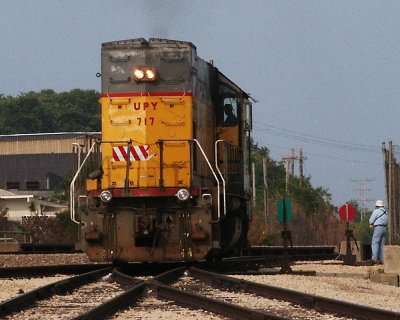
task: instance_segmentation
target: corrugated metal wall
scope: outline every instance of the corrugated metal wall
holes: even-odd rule
[[[89,133],[58,133],[56,134],[36,134],[28,135],[30,134],[13,135],[5,136],[7,135],[0,136],[0,155],[31,154],[61,153],[72,153],[72,143],[78,143],[86,147],[89,146],[89,142],[96,137],[100,137],[100,133],[87,134]]]
[[[73,142],[83,146],[80,152],[85,153],[96,138],[100,138],[100,134],[72,133],[62,133],[60,134],[41,134],[0,136],[0,189],[16,188],[23,190],[29,189],[52,190],[66,177],[73,174],[76,169],[78,159],[77,152],[77,148],[73,146]]]

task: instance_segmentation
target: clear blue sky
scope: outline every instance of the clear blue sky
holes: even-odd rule
[[[381,143],[393,140],[394,144],[399,143],[400,95],[399,85],[400,73],[400,1],[301,1],[236,0],[216,1],[196,0],[76,1],[38,0],[32,1],[6,0],[1,2],[0,19],[0,93],[14,96],[24,92],[41,90],[49,88],[59,92],[76,88],[100,90],[100,80],[95,76],[100,70],[100,46],[102,42],[141,37],[169,38],[194,42],[197,47],[199,56],[206,60],[212,60],[219,69],[259,101],[254,107],[254,138],[259,145],[268,147],[274,160],[278,160],[289,154],[291,147],[297,152],[301,146],[307,159],[304,164],[304,173],[310,176],[314,187],[321,186],[332,192],[334,204],[339,206],[349,200],[359,198],[360,183],[352,180],[370,179],[366,184],[366,197],[372,199],[385,198]]]

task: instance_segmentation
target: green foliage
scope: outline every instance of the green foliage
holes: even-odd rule
[[[31,201],[28,207],[32,214],[33,213],[36,211],[36,206],[34,202],[32,201]]]
[[[6,217],[8,214],[9,208],[4,206],[0,204],[0,217]]]
[[[262,206],[263,192],[264,188],[263,169],[263,159],[267,159],[267,169],[268,197],[275,200],[284,197],[290,197],[308,213],[314,213],[331,207],[331,194],[325,189],[321,187],[314,188],[311,184],[311,177],[304,177],[301,182],[299,178],[291,176],[289,180],[288,191],[286,191],[286,175],[284,166],[282,162],[276,162],[269,157],[269,150],[265,147],[259,147],[258,144],[251,141],[252,149],[251,158],[251,162],[255,164],[257,173],[255,178],[258,203],[257,202],[258,207]]]
[[[42,216],[32,216],[28,218],[24,225],[24,229],[29,232],[32,238],[32,242],[36,244],[59,244],[69,244],[67,245],[73,244],[77,241],[78,229],[78,225],[74,223],[70,220],[69,213],[68,211],[56,214],[56,217]]]
[[[79,226],[74,222],[71,220],[70,213],[69,211],[65,211],[56,214],[56,220],[61,227],[62,225],[63,233],[67,234],[68,238],[77,239],[78,231]]]
[[[263,166],[263,159],[266,159],[267,165],[267,183],[268,187],[269,197],[277,197],[278,195],[282,195],[285,189],[285,170],[283,164],[275,161],[270,158],[269,153],[269,149],[265,147],[259,147],[258,144],[251,140],[251,146],[252,150],[251,155],[251,163],[254,163],[256,172],[255,180],[257,196],[256,198],[260,201],[262,197],[264,187]]]
[[[322,187],[313,187],[311,183],[311,177],[300,178],[293,176],[289,176],[288,191],[285,187],[286,173],[282,163],[274,161],[270,158],[268,148],[260,147],[252,141],[252,148],[251,161],[256,165],[256,175],[255,179],[257,204],[253,214],[253,221],[249,235],[250,241],[254,244],[281,245],[280,232],[282,225],[277,222],[276,213],[276,201],[284,196],[293,199],[293,220],[289,225],[293,238],[294,244],[324,244],[337,245],[344,237],[344,223],[340,221],[331,202],[331,194]],[[355,199],[347,202],[356,208],[357,215],[352,224],[355,238],[364,243],[371,243],[372,233],[368,221],[371,212],[365,214],[361,220],[360,209]],[[264,226],[264,196],[263,159],[267,159],[268,177],[268,225]]]
[[[271,233],[267,233],[265,237],[263,239],[260,244],[262,245],[269,246],[273,246],[279,244],[279,243],[281,240],[281,234],[278,232],[273,232]]]
[[[328,190],[321,187],[313,187],[311,183],[311,177],[305,177],[301,178],[290,175],[286,191],[286,172],[282,162],[273,161],[269,155],[269,150],[252,142],[252,150],[251,161],[256,165],[256,179],[255,177],[257,203],[253,211],[253,220],[250,226],[249,239],[252,244],[282,245],[282,240],[280,234],[283,227],[278,221],[276,202],[284,197],[292,199],[293,220],[289,222],[287,227],[291,230],[294,245],[337,245],[343,236],[343,225],[335,213],[334,207],[331,203],[331,195]],[[268,207],[267,213],[264,212],[264,198],[263,159],[267,160],[268,191],[268,195],[267,199]]]
[[[327,190],[321,187],[313,188],[310,181],[310,177],[304,178],[302,182],[296,177],[290,177],[289,184],[289,193],[292,198],[305,210],[306,214],[314,214],[320,211],[322,211],[330,207],[331,195]]]
[[[369,217],[371,216],[372,212],[368,212],[361,221],[355,223],[353,229],[353,234],[357,241],[360,241],[367,244],[371,243],[373,231],[370,226],[369,223]]]
[[[69,195],[70,185],[73,178],[72,175],[67,175],[58,186],[54,190],[52,198],[56,200],[67,201],[68,201],[69,197]]]
[[[93,90],[85,90],[75,89],[69,92],[56,93],[52,90],[48,89],[40,92],[33,92],[23,93],[16,97],[6,96],[0,96],[0,134],[42,133],[57,132],[82,132],[101,131],[100,116],[100,108],[98,103],[99,93]]]

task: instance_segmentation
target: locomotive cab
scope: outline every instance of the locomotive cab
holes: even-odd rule
[[[102,123],[102,139],[93,145],[76,174],[71,184],[71,219],[80,224],[81,246],[92,261],[169,261],[198,260],[216,255],[237,254],[248,245],[247,234],[250,214],[248,203],[250,192],[249,167],[249,153],[251,122],[251,103],[248,95],[213,66],[197,56],[196,47],[188,42],[159,39],[139,39],[111,42],[102,44],[102,90],[100,99]],[[90,173],[89,167],[96,169]]]

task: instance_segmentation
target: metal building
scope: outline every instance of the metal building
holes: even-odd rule
[[[101,133],[74,132],[72,133],[54,133],[30,134],[0,135],[0,189],[35,190],[53,190],[67,177],[73,174],[76,169],[81,156],[86,153],[94,139],[100,138]]]

